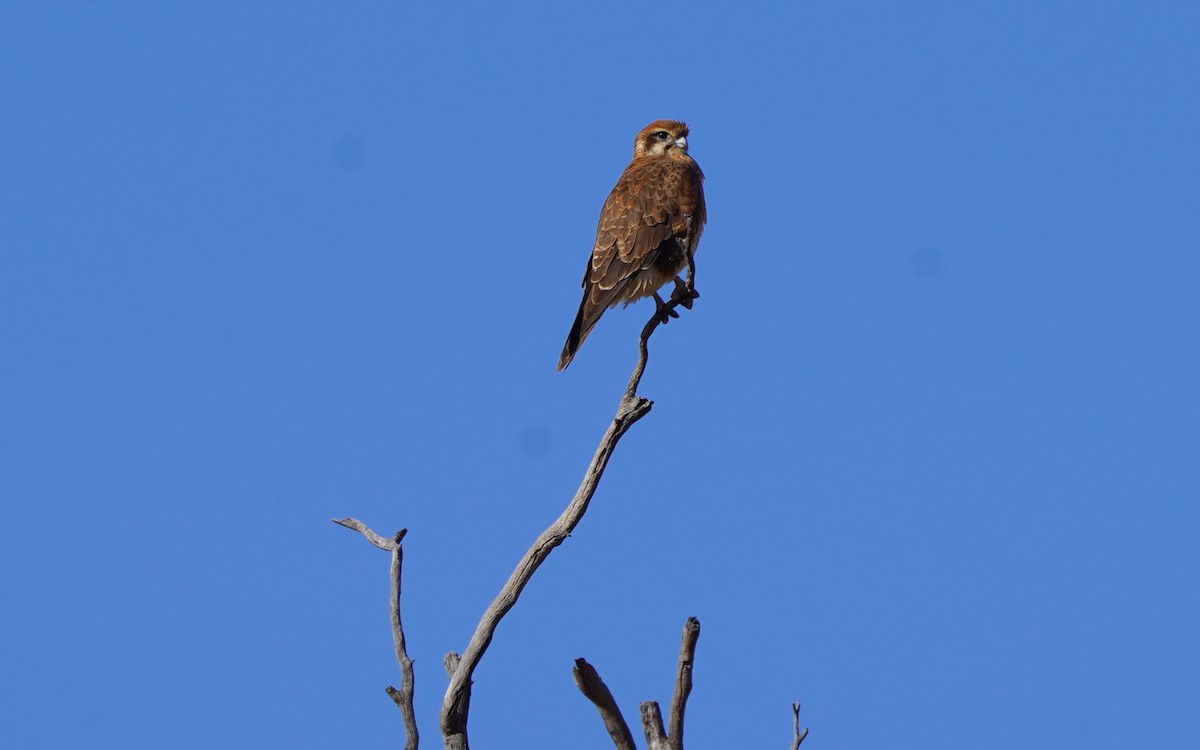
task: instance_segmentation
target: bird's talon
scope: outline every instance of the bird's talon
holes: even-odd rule
[[[675,280],[675,288],[672,294],[672,301],[678,301],[678,303],[687,309],[692,309],[693,301],[699,297],[699,293],[695,289],[690,287],[683,281],[677,277]]]
[[[680,314],[662,300],[661,296],[656,293],[654,296],[656,307],[657,319],[660,324],[666,324],[670,318],[678,318]]]

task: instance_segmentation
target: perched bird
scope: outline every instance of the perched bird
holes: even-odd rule
[[[694,294],[677,276],[690,266],[706,220],[702,170],[688,153],[688,126],[680,121],[658,120],[644,127],[635,138],[633,157],[602,207],[595,242],[583,279],[583,299],[558,363],[558,371],[566,368],[606,309],[653,295],[661,310],[664,303],[656,292],[669,281],[676,281],[676,295],[684,296],[684,305],[690,307]]]

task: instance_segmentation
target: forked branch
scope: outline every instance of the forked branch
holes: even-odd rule
[[[467,726],[472,676],[493,638],[500,621],[514,606],[524,588],[553,549],[562,543],[582,519],[619,440],[633,424],[650,412],[653,402],[635,395],[648,360],[648,340],[655,330],[681,305],[689,308],[696,295],[693,285],[694,267],[689,257],[688,283],[661,307],[644,327],[639,338],[639,358],[613,420],[601,440],[578,490],[564,511],[534,542],[524,554],[502,589],[484,613],[462,655],[448,653],[445,664],[450,680],[440,714],[440,726],[446,750],[468,750]],[[392,553],[392,579],[391,618],[396,654],[402,673],[402,684],[399,690],[389,686],[387,691],[402,712],[406,731],[406,750],[416,750],[418,737],[413,708],[413,667],[407,655],[400,613],[400,589],[403,530],[391,539],[380,536],[356,519],[346,518],[334,522],[359,532],[373,545]],[[616,713],[611,732],[624,726],[623,736],[613,735],[618,748],[633,748],[632,737],[607,689],[586,663],[581,660],[575,673],[580,686],[594,703],[599,700]],[[691,685],[689,657],[685,684],[681,670],[672,704],[672,727],[675,727],[676,702],[681,738],[682,708]],[[606,715],[606,725],[614,717]]]
[[[800,729],[799,720],[799,714],[801,706],[800,700],[792,703],[792,708],[794,719],[794,737],[791,746],[791,750],[798,750],[801,744],[807,736],[809,731],[808,728]]]
[[[691,691],[694,656],[700,630],[699,620],[689,616],[684,628],[677,670],[676,683],[670,707],[668,729],[664,728],[660,707],[656,701],[643,702],[640,706],[640,715],[648,750],[683,750],[683,726],[686,703]],[[577,659],[575,673],[576,684],[583,693],[599,710],[617,750],[634,748],[632,736],[611,694],[592,666],[582,659]]]
[[[668,723],[669,731],[664,726],[659,704],[655,701],[645,701],[640,706],[640,716],[648,750],[683,750],[683,731],[686,703],[691,691],[695,651],[701,626],[697,618],[689,617],[684,627],[674,691],[671,702]],[[580,690],[598,709],[617,750],[633,750],[635,746],[629,729],[611,693],[594,668],[583,659],[576,659],[576,667],[573,671],[576,683]],[[791,750],[797,750],[808,734],[808,728],[801,730],[799,724],[800,701],[792,704],[794,719],[794,734]]]

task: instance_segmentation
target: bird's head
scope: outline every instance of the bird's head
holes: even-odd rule
[[[656,120],[645,127],[638,133],[635,139],[634,158],[647,157],[668,156],[682,158],[686,158],[688,149],[687,138],[689,131],[688,126],[683,122],[671,120]]]

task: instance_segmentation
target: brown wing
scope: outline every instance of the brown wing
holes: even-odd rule
[[[584,294],[576,319],[561,356],[558,369],[564,369],[606,309],[620,303],[651,295],[678,272],[678,263],[672,268],[655,268],[664,251],[682,258],[694,249],[705,217],[701,174],[693,162],[662,158],[637,159],[629,165],[606,200],[600,215],[594,247],[583,280]]]

